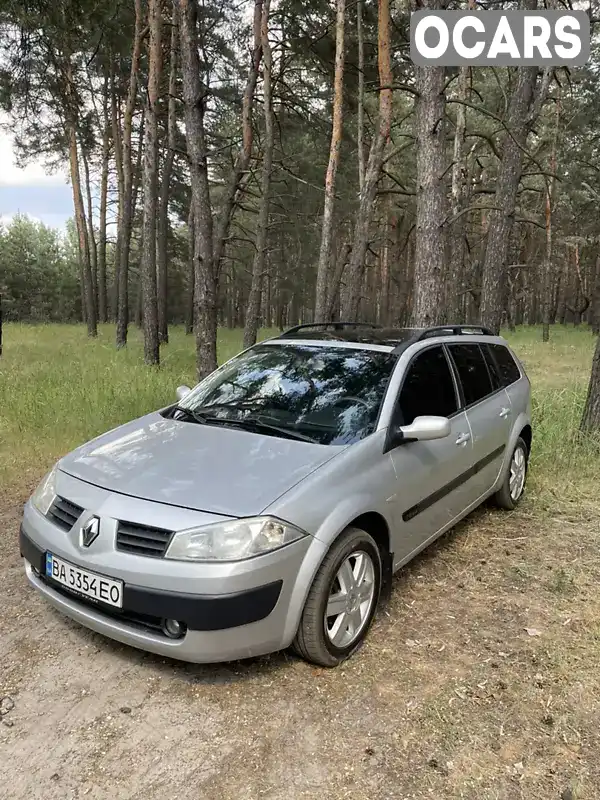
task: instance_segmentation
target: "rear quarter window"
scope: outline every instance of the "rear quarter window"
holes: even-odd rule
[[[514,358],[508,348],[502,345],[492,344],[488,346],[496,363],[502,386],[507,386],[519,380],[521,376],[519,368],[516,363]]]

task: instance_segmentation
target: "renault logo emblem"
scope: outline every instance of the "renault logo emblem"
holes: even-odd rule
[[[94,516],[81,528],[81,542],[83,547],[89,547],[99,535],[100,519]]]

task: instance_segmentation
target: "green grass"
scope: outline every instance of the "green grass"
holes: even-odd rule
[[[83,326],[63,325],[34,326],[7,324],[4,329],[4,354],[0,361],[0,487],[28,486],[35,482],[54,460],[77,445],[128,420],[173,401],[177,384],[194,384],[195,368],[194,340],[179,328],[172,330],[170,344],[162,348],[160,369],[148,368],[143,364],[141,333],[132,326],[127,349],[116,352],[113,326],[102,326],[97,341],[88,341]],[[532,463],[532,487],[539,493],[590,492],[600,477],[600,450],[597,443],[580,439],[577,430],[585,399],[594,343],[588,329],[553,328],[550,343],[542,344],[540,328],[522,328],[508,338],[525,363],[533,383],[535,424]],[[218,353],[221,363],[241,349],[241,330],[219,330]]]
[[[600,479],[600,441],[582,437],[578,430],[586,398],[595,341],[587,327],[569,327],[555,326],[551,330],[549,343],[541,342],[541,329],[537,327],[521,327],[513,334],[504,333],[524,364],[532,383],[534,430],[534,444],[531,463],[532,486],[556,497],[575,497],[581,492],[591,494]]]
[[[0,488],[20,484],[29,473],[34,481],[56,459],[79,444],[133,418],[173,402],[177,385],[195,383],[195,348],[193,336],[185,336],[183,327],[171,330],[169,345],[162,348],[162,364],[159,369],[143,365],[143,344],[140,330],[130,327],[128,347],[117,352],[114,345],[114,326],[101,326],[97,340],[88,340],[83,326],[67,325],[29,325],[7,324],[4,328],[4,354],[0,359]],[[221,329],[218,336],[218,356],[221,363],[241,349],[242,331]]]

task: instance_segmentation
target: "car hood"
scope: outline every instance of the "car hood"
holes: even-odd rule
[[[167,419],[155,413],[117,428],[85,444],[63,458],[58,465],[62,471],[95,485],[126,495],[192,509],[237,517],[259,514],[280,496],[320,466],[342,451],[346,447],[327,446],[263,435],[232,428]]]

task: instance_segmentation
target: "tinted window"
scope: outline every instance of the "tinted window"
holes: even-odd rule
[[[180,407],[190,409],[206,418],[209,423],[245,427],[266,434],[266,428],[260,429],[257,423],[279,427],[283,435],[295,435],[324,444],[350,444],[365,437],[374,431],[382,401],[397,358],[389,353],[329,346],[287,345],[258,345],[237,357],[210,375],[179,403]],[[182,415],[177,419],[193,422],[193,417]]]
[[[428,415],[450,416],[457,411],[457,401],[454,384],[449,365],[443,349],[439,347],[432,347],[420,354],[411,362],[402,387],[399,400],[400,419],[398,424],[409,425],[417,416]]]
[[[498,369],[501,379],[502,386],[507,386],[520,379],[520,371],[513,357],[508,348],[502,345],[493,344],[489,346],[497,364]]]
[[[462,386],[466,405],[471,405],[492,392],[492,385],[489,373],[481,350],[478,344],[457,344],[448,346],[456,366]]]
[[[493,389],[496,390],[503,386],[503,380],[499,369],[495,359],[490,349],[490,345],[484,344],[480,345],[490,374]]]

